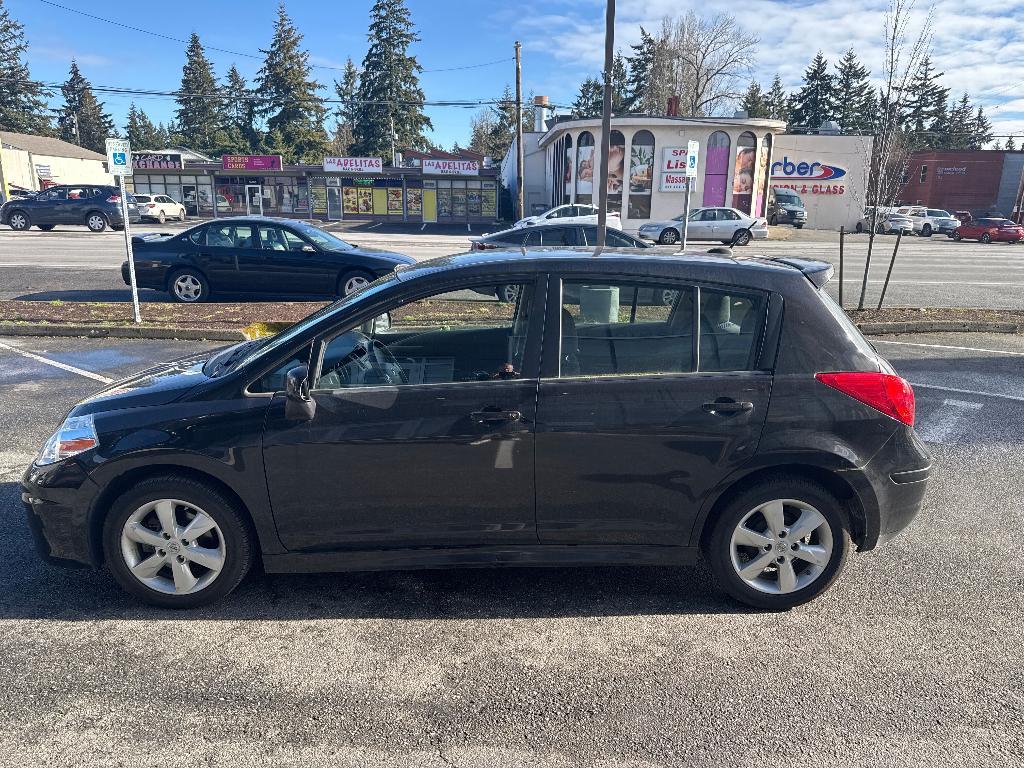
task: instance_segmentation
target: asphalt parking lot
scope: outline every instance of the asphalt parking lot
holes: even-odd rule
[[[122,594],[106,574],[50,568],[37,560],[23,518],[16,479],[69,406],[108,379],[204,346],[194,342],[0,338],[0,615],[0,764],[54,766],[176,764],[215,766],[695,766],[804,764],[818,766],[1015,765],[1024,746],[1024,624],[1022,616],[1024,496],[1024,336],[946,334],[875,339],[877,346],[917,387],[919,428],[934,452],[935,472],[923,513],[903,535],[878,551],[855,557],[840,582],[818,602],[780,615],[751,612],[723,598],[703,568],[461,571],[251,577],[228,601],[203,610],[178,614],[141,607]]]
[[[130,301],[130,293],[121,280],[120,265],[125,258],[122,232],[91,233],[83,228],[61,227],[51,232],[31,231],[23,234],[0,228],[0,298],[46,301]],[[907,237],[902,240],[888,293],[887,306],[944,306],[1024,309],[1024,246],[956,242],[937,236],[930,238]],[[487,231],[436,234],[415,229],[405,232],[379,232],[370,228],[337,233],[358,245],[394,250],[421,260],[468,250],[470,237]],[[838,233],[776,227],[772,230],[780,239],[760,241],[734,251],[739,255],[766,254],[776,256],[826,259],[838,266]],[[868,242],[867,235],[849,235],[845,249],[846,306],[856,305]],[[868,285],[867,306],[874,306],[881,291],[896,238],[892,236],[877,236]],[[144,301],[170,301],[169,294],[144,289],[139,296]],[[139,225],[139,231],[173,231],[181,225]],[[674,253],[677,247],[658,246],[658,252]],[[831,281],[829,291],[838,294],[838,279]],[[694,243],[694,247],[705,249],[720,243]]]

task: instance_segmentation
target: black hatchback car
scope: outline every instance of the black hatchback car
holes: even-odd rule
[[[52,230],[56,225],[84,225],[94,232],[103,232],[108,226],[114,229],[124,229],[120,190],[115,186],[84,184],[52,186],[29,197],[11,200],[0,207],[0,223],[5,224],[15,231],[26,231],[34,226],[46,231]],[[134,223],[141,221],[139,210],[134,199],[129,193],[127,203],[129,222]]]
[[[343,297],[366,286],[370,282],[402,265],[416,263],[413,258],[397,253],[353,245],[307,222],[266,217],[230,217],[199,225],[177,234],[145,234],[132,237],[138,287],[168,291],[175,301],[190,303],[207,301],[214,292],[254,295],[266,297],[297,296]],[[124,284],[130,285],[129,264],[125,261],[121,269]]]
[[[868,551],[906,527],[921,508],[931,461],[914,431],[914,392],[873,349],[822,289],[832,267],[821,263],[699,254],[678,256],[560,251],[466,253],[406,267],[308,317],[279,335],[172,362],[111,385],[74,407],[23,477],[23,500],[42,555],[54,562],[107,566],[123,588],[149,603],[172,607],[198,606],[229,594],[257,559],[268,572],[581,564],[684,565],[703,553],[724,588],[737,599],[765,609],[783,609],[811,600],[836,581],[853,548]],[[515,303],[457,298],[501,277],[521,286]],[[640,290],[676,291],[672,305],[640,305]]]

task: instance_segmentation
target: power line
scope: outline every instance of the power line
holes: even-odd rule
[[[41,3],[108,24],[113,25],[136,32],[187,45],[189,41],[106,18],[48,0],[39,0]],[[422,69],[420,73],[446,72],[480,68],[511,62],[513,58],[507,57],[502,59],[475,64],[446,68]],[[256,54],[235,51],[204,44],[204,50],[220,52],[234,56],[259,60],[263,57]],[[310,64],[311,68],[343,72],[346,68],[328,65]]]

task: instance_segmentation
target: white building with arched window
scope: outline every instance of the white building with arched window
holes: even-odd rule
[[[544,202],[550,206],[572,203],[598,203],[601,179],[607,178],[609,209],[620,213],[624,230],[635,232],[643,222],[673,217],[683,213],[686,189],[668,182],[665,174],[672,175],[672,149],[685,148],[691,139],[700,143],[697,177],[691,190],[690,207],[719,205],[734,207],[755,216],[764,216],[770,180],[769,173],[775,136],[786,131],[784,121],[747,118],[692,118],[625,116],[612,118],[608,174],[600,172],[600,141],[601,119],[559,119],[545,132],[536,135],[536,152],[544,152]],[[528,168],[524,182],[537,190],[539,179],[531,179]]]

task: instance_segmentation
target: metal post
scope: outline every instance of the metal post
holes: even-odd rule
[[[899,246],[903,235],[902,229],[897,233],[897,238],[892,255],[887,273],[879,300],[877,309],[881,310],[894,266]]]
[[[840,230],[839,253],[839,301],[840,307],[843,307],[844,264],[844,247],[845,227],[841,226]]]
[[[2,143],[0,143],[0,203],[7,202],[9,199],[9,191],[3,166],[2,149]]]
[[[694,180],[690,177],[687,177],[686,186],[684,209],[683,229],[681,243],[681,250],[684,252],[687,246],[688,232],[688,224],[690,197],[692,180]]]
[[[516,86],[516,103],[515,107],[516,119],[516,167],[517,171],[516,192],[517,199],[516,208],[516,217],[517,221],[525,217],[524,184],[524,154],[522,120],[523,115],[522,94],[521,47],[520,41],[516,41],[514,46],[516,74],[515,78]]]
[[[118,183],[120,195],[120,201],[124,227],[123,229],[128,262],[135,323],[142,323],[138,294],[130,228],[127,195],[123,175],[118,175]]]
[[[614,53],[614,36],[615,0],[606,0],[606,12],[603,103],[601,130],[600,172],[598,196],[599,201],[596,255],[603,249],[606,241],[608,194],[608,169],[610,150],[610,125],[612,101],[612,72]]]

